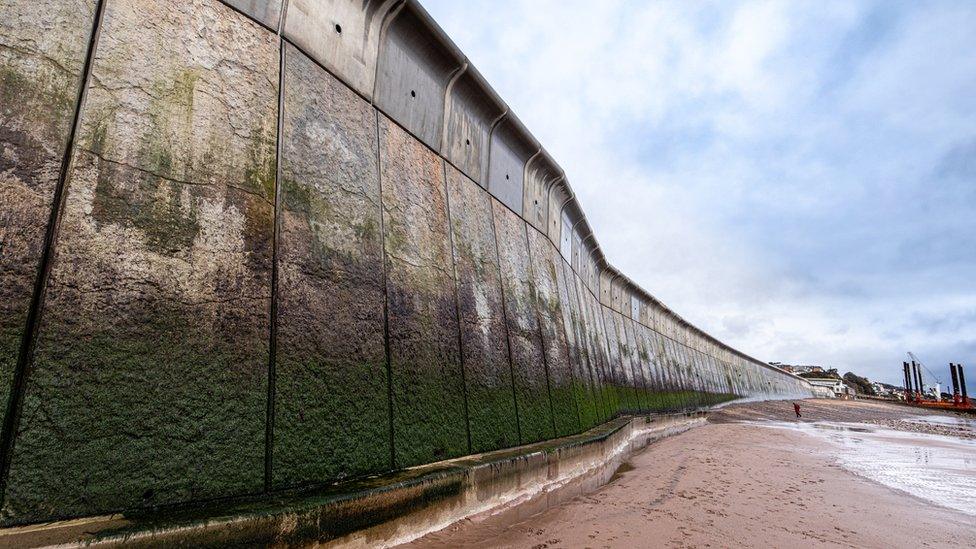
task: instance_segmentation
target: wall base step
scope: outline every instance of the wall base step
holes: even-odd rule
[[[705,422],[705,411],[682,414],[621,417],[579,435],[417,467],[394,473],[323,488],[263,496],[259,499],[145,513],[103,516],[44,524],[0,529],[0,544],[6,547],[73,546],[195,546],[260,545],[297,546],[315,542],[328,545],[374,547],[402,544],[467,518],[505,514],[507,520],[527,517],[606,484],[629,456],[656,440],[690,429]]]

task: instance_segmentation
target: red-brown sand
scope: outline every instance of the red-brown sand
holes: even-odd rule
[[[768,428],[739,421],[791,420],[793,406],[788,402],[734,406],[713,415],[710,424],[654,444],[631,459],[610,484],[516,524],[503,524],[488,516],[468,520],[413,542],[416,547],[511,547],[540,548],[571,547],[802,547],[820,545],[854,547],[976,547],[976,521],[973,517],[935,505],[852,474],[835,463],[822,440],[789,430]],[[804,420],[856,421],[894,421],[920,412],[895,405],[827,401],[803,402]]]

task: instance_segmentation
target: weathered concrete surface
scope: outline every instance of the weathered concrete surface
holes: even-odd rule
[[[0,15],[0,402],[7,402],[44,244],[45,235],[71,124],[94,16],[94,0],[69,2],[64,0],[5,0]]]
[[[584,381],[586,391],[580,401],[585,403],[580,409],[580,414],[583,425],[587,428],[606,420],[608,416],[604,407],[602,391],[595,357],[591,356],[583,320],[583,315],[575,281],[576,277],[565,260],[560,259],[561,268],[557,274],[561,300],[563,304],[564,323],[567,327],[567,337],[576,378]]]
[[[661,372],[665,391],[669,392],[669,403],[671,408],[674,409],[682,405],[675,396],[680,389],[671,366],[671,361],[665,344],[666,338],[658,332],[654,331],[651,334],[655,351],[656,361]]]
[[[668,368],[670,369],[678,397],[677,405],[682,408],[694,405],[691,380],[687,375],[687,369],[680,355],[680,344],[667,337],[663,337],[665,354],[668,360]]]
[[[587,289],[578,275],[574,275],[576,286],[582,309],[583,326],[586,334],[586,341],[591,359],[591,364],[598,378],[598,383],[601,393],[601,399],[606,417],[612,417],[619,412],[619,401],[610,370],[610,359],[608,352],[607,339],[602,327],[602,315],[598,311],[600,305],[595,296]]]
[[[462,371],[460,361],[458,324],[443,161],[421,143],[382,115],[379,121],[384,237],[387,275],[388,337],[392,386],[393,418],[396,466],[403,467],[461,455],[468,451]]]
[[[270,34],[220,3],[199,0],[175,3],[158,0],[111,1],[107,7],[72,166],[35,357],[29,376],[4,505],[7,521],[23,521],[257,491],[261,488],[266,407],[278,62],[278,45]]]
[[[388,390],[384,338],[384,283],[376,111],[371,106],[292,46],[286,46],[282,135],[280,218],[278,254],[278,310],[273,478],[276,485],[335,480],[391,469]]]
[[[465,370],[466,391],[470,423],[472,452],[480,452],[513,446],[519,443],[517,413],[500,281],[490,195],[452,166],[447,166],[447,179],[461,329],[461,349]]]
[[[627,346],[633,374],[635,391],[637,395],[637,400],[641,410],[646,412],[649,408],[646,387],[646,382],[643,370],[641,347],[637,338],[635,328],[635,322],[630,318],[624,317],[623,324],[627,341]]]
[[[586,397],[582,382],[576,378],[571,364],[557,279],[557,269],[561,261],[558,252],[545,235],[531,227],[527,228],[532,277],[534,282],[536,302],[548,370],[552,409],[557,436],[564,436],[582,431],[580,415],[580,408],[586,404],[579,401]]]
[[[536,307],[536,290],[529,260],[526,227],[525,222],[496,200],[492,201],[507,325],[510,339],[522,444],[554,437],[554,422],[550,402],[548,373]]]
[[[602,351],[605,355],[605,366],[604,370],[606,377],[604,384],[612,395],[614,413],[620,413],[628,409],[629,402],[626,387],[622,375],[622,370],[620,366],[619,345],[614,345],[616,332],[614,326],[607,323],[606,314],[607,307],[601,305],[594,295],[592,305],[594,322],[597,332],[598,344],[602,346]]]
[[[655,333],[644,325],[636,324],[636,336],[639,346],[642,361],[649,410],[653,412],[671,409],[672,405],[668,392],[668,388],[662,375],[662,370],[659,365],[657,346],[655,340]]]
[[[603,319],[607,335],[611,360],[611,369],[614,386],[618,392],[621,411],[632,412],[639,410],[639,406],[636,401],[636,394],[634,390],[633,373],[630,362],[630,355],[620,315],[610,308],[602,307]]]

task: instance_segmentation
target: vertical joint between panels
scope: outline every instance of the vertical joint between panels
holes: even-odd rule
[[[384,329],[384,347],[387,384],[387,396],[389,431],[390,465],[391,470],[396,467],[396,457],[394,419],[394,406],[392,370],[392,354],[390,342],[389,305],[389,281],[386,249],[385,208],[383,201],[383,171],[381,150],[382,146],[379,124],[379,112],[373,109],[374,116],[377,148],[376,152],[377,172],[379,191],[380,232],[381,236],[383,287],[384,298],[383,307]]]
[[[276,169],[273,204],[274,208],[272,246],[271,296],[270,305],[269,348],[266,420],[264,468],[264,487],[266,492],[271,491],[272,487],[276,386],[276,368],[278,340],[278,322],[279,256],[282,208],[281,199],[282,175],[282,145],[284,117],[284,106],[286,59],[286,43],[279,39],[279,64],[277,133],[276,146]]]
[[[536,315],[536,321],[542,355],[545,377],[546,377],[547,393],[549,399],[551,423],[554,437],[558,436],[558,432],[555,419],[556,411],[553,401],[549,367],[547,355],[546,339],[543,332],[542,323],[542,317],[539,305],[539,290],[536,286],[536,281],[534,265],[529,241],[528,228],[528,223],[519,218],[522,225],[526,248],[529,269],[532,299],[533,305]]]
[[[30,366],[33,360],[47,286],[51,270],[55,244],[61,219],[65,196],[65,191],[76,138],[85,101],[105,9],[105,0],[97,0],[83,68],[78,81],[70,129],[64,145],[58,179],[56,183],[43,243],[43,250],[38,266],[24,331],[21,339],[0,435],[0,503],[5,495],[12,457]]]
[[[521,420],[519,408],[519,401],[516,387],[514,357],[512,352],[511,337],[508,321],[507,304],[504,289],[504,281],[502,277],[497,227],[496,225],[494,207],[491,196],[488,196],[489,212],[491,217],[492,227],[492,234],[495,251],[496,266],[498,274],[503,317],[503,325],[505,329],[505,334],[509,365],[513,400],[515,407],[516,425],[519,444],[523,443],[521,428]]]
[[[459,282],[453,239],[453,220],[451,212],[450,196],[446,162],[442,158],[440,161],[444,180],[445,202],[448,225],[447,230],[452,264],[451,269],[454,285],[454,293],[457,328],[458,353],[462,384],[462,390],[468,453],[472,452],[472,443],[469,406],[464,356],[460,305]]]

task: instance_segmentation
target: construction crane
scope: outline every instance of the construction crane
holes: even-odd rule
[[[915,362],[922,368],[929,373],[929,374],[936,382],[940,387],[944,387],[944,382],[922,363],[922,362],[913,352],[909,351],[907,353],[911,360]]]

